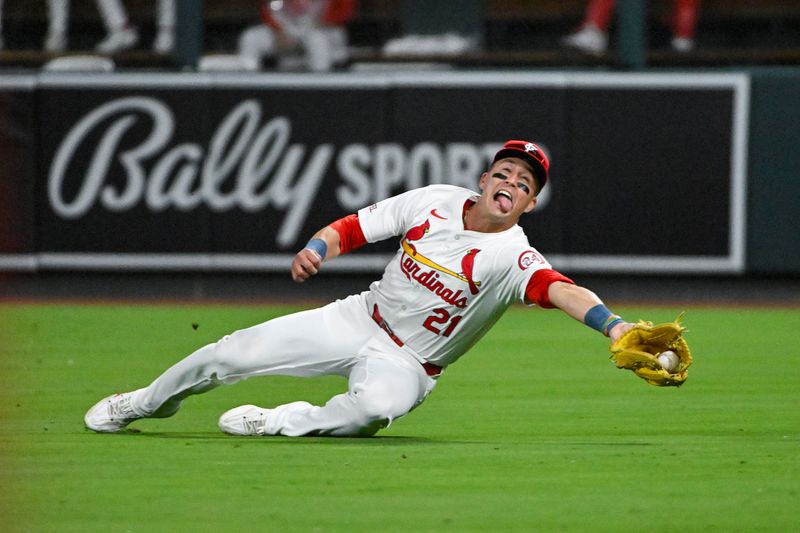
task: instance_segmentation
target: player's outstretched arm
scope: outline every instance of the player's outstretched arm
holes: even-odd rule
[[[597,295],[584,287],[564,282],[553,282],[548,289],[548,295],[550,302],[573,318],[607,335],[613,344],[620,336],[634,326],[609,311]]]

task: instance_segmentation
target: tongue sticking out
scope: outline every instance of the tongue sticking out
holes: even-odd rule
[[[509,212],[512,208],[512,204],[511,200],[502,194],[496,194],[495,199],[498,203],[502,211],[505,213]]]

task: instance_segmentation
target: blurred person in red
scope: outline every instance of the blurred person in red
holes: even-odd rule
[[[278,68],[292,68],[292,60],[300,59],[300,67],[312,71],[327,71],[348,60],[346,23],[353,17],[356,7],[356,0],[262,0],[260,6],[261,24],[244,30],[239,39],[239,54],[259,64],[264,57],[276,58]]]
[[[589,0],[585,12],[584,18],[578,30],[563,39],[562,44],[589,54],[600,55],[605,54],[608,44],[608,33],[615,5],[615,0]],[[671,42],[672,48],[679,52],[687,52],[693,50],[695,46],[695,34],[700,4],[700,0],[673,0],[673,10],[670,24],[673,36]]]

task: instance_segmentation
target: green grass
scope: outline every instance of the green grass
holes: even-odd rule
[[[474,350],[449,370],[424,405],[372,439],[239,438],[222,435],[215,426],[220,412],[242,403],[272,405],[298,399],[322,402],[345,387],[344,379],[256,378],[193,398],[172,419],[140,421],[133,426],[141,431],[102,436],[83,429],[82,418],[87,408],[106,394],[141,387],[190,351],[233,330],[294,310],[290,307],[226,306],[0,305],[3,386],[0,392],[0,462],[3,490],[0,508],[3,531],[561,531],[791,531],[800,529],[800,377],[797,345],[800,309],[689,309],[685,319],[696,363],[682,389],[656,389],[611,364],[604,338],[557,312],[513,308]],[[672,320],[679,309],[618,308],[629,319]]]

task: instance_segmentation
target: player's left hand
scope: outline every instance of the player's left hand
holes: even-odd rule
[[[608,333],[612,346],[617,340],[634,327],[634,324],[627,322],[621,322],[614,326]]]
[[[681,386],[688,378],[688,370],[693,360],[688,344],[683,335],[685,328],[680,324],[680,315],[675,321],[654,325],[650,322],[640,321],[634,324],[611,345],[612,358],[618,368],[630,370],[650,384],[658,386]],[[678,365],[668,369],[663,367],[658,357],[664,352],[670,350],[678,357]]]
[[[293,280],[300,283],[312,276],[317,274],[321,265],[322,260],[318,254],[312,250],[306,248],[299,251],[296,255],[292,263],[291,272]]]

